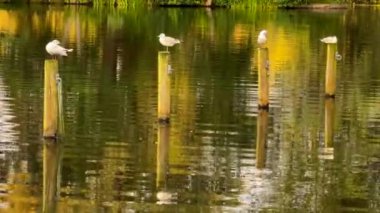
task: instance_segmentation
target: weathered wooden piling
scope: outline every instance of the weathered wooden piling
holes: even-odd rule
[[[170,119],[170,82],[169,63],[168,65],[169,57],[169,52],[167,51],[160,51],[158,54],[158,119],[160,123],[169,123]]]
[[[64,133],[64,121],[63,108],[62,91],[62,80],[59,76],[59,74],[57,74],[56,80],[57,84],[57,88],[58,104],[58,135],[63,135]]]
[[[336,59],[337,45],[336,43],[334,44],[328,44],[327,47],[327,55],[326,74],[326,83],[325,88],[326,96],[330,97],[334,97],[335,96],[336,86]]]
[[[259,109],[265,109],[269,108],[269,84],[268,80],[269,72],[269,59],[268,48],[258,48],[258,105]]]
[[[49,60],[45,60],[44,69],[44,107],[43,130],[43,137],[48,138],[54,138],[57,136],[58,120],[58,107],[57,86],[56,79],[58,71],[58,61],[54,59]]]
[[[56,143],[55,139],[50,139],[48,138],[44,140],[43,155],[43,201],[42,212],[45,213],[56,212],[56,200],[59,195],[59,188],[61,161],[61,143]]]
[[[325,147],[331,147],[333,146],[334,130],[335,112],[335,100],[332,98],[326,98],[325,101]]]
[[[336,61],[338,56],[337,51],[337,37],[335,36],[332,36],[321,39],[322,42],[327,44],[327,53],[326,66],[325,87],[325,91],[326,97],[335,97],[336,85]]]
[[[268,117],[268,111],[264,109],[260,109],[258,113],[257,122],[257,127],[256,146],[256,167],[259,168],[263,168],[265,167],[266,153],[266,148],[265,150],[267,139]]]
[[[158,188],[165,184],[166,175],[168,172],[168,164],[169,160],[168,159],[169,155],[168,150],[169,150],[170,130],[170,126],[167,124],[159,124],[157,132],[158,130],[157,136],[158,140],[157,145],[156,169],[156,185]]]

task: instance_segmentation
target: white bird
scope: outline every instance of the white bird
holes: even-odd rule
[[[181,42],[181,41],[177,39],[167,36],[166,37],[164,33],[162,33],[158,36],[159,38],[159,42],[164,46],[166,46],[168,52],[168,47],[171,47],[175,45],[176,44],[182,43]]]
[[[258,36],[257,42],[260,46],[264,46],[266,44],[267,40],[267,32],[266,30],[262,30],[262,32],[261,30]]]
[[[67,49],[61,46],[60,47],[60,42],[57,40],[53,40],[47,44],[45,48],[48,53],[54,57],[59,56],[67,56],[67,52],[71,52],[74,50],[72,49]]]
[[[321,42],[329,44],[337,43],[337,37],[335,36],[329,36],[327,37],[326,37],[322,39],[320,39]]]

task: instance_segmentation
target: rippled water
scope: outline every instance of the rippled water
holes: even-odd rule
[[[0,8],[0,211],[11,212],[238,212],[264,211],[285,212],[376,212],[380,207],[380,65],[379,27],[380,10],[367,8],[340,11],[254,11],[187,9],[138,9],[118,10],[77,7],[33,7],[27,8]],[[76,49],[69,57],[59,59],[59,71],[63,84],[63,94],[65,134],[57,142],[42,140],[43,92],[43,64],[48,55],[44,51],[45,43],[54,38],[60,39],[64,45]],[[170,49],[172,114],[170,125],[159,125],[157,121],[157,53],[164,48],[159,45],[157,35],[162,32],[177,37],[184,42]],[[258,110],[256,35],[263,27],[269,31],[268,43],[270,63],[270,111]],[[324,92],[326,46],[318,40],[327,35],[338,35],[338,52],[343,56],[338,62],[336,99],[325,99]]]

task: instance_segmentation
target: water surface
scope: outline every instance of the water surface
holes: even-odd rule
[[[32,7],[27,8],[0,8],[0,164],[1,211],[10,212],[175,212],[237,212],[260,211],[289,212],[377,212],[380,206],[380,51],[380,9],[358,8],[351,10],[317,11],[265,11],[186,9],[135,9],[119,10],[79,7]],[[49,57],[44,50],[45,43],[57,37],[65,46],[76,49],[69,57],[59,59],[59,71],[63,84],[65,134],[57,143],[42,139],[43,93],[43,61]],[[159,45],[157,35],[162,32],[180,38],[183,43],[170,49],[172,103],[171,125],[157,124],[157,54],[163,47]],[[257,53],[256,36],[264,27],[269,33],[268,43],[270,62],[270,111],[257,110]],[[318,40],[329,35],[336,35],[342,60],[338,61],[337,88],[335,99],[325,99],[324,92],[326,46]]]

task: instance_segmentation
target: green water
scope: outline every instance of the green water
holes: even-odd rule
[[[380,24],[380,9],[358,8],[352,10],[312,11],[173,9],[115,10],[81,7],[48,7],[8,8],[2,7],[0,14],[0,212],[134,212],[361,212],[376,212],[380,207]],[[43,100],[43,78],[44,60],[50,58],[44,49],[47,42],[56,38],[65,46],[75,50],[67,57],[59,59],[59,71],[62,82],[65,133],[58,142],[42,140]],[[157,122],[157,52],[163,49],[156,38],[162,32],[182,40],[181,44],[170,48],[171,82],[171,122],[169,126],[160,126]],[[261,29],[268,29],[270,106],[269,112],[257,110],[257,35]],[[318,40],[329,35],[338,36],[338,51],[342,58],[337,64],[337,89],[335,99],[325,99],[324,86],[326,59],[326,45]],[[259,123],[263,128],[264,132],[258,132]]]

